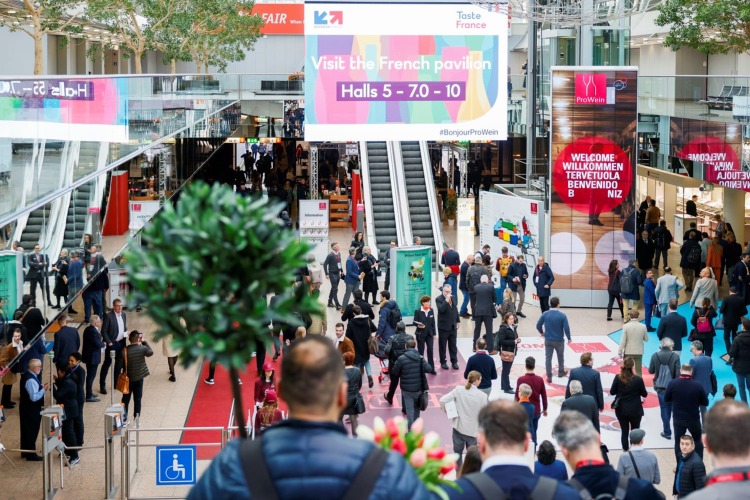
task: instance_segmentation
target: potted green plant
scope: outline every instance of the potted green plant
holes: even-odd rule
[[[167,203],[141,233],[147,248],[136,246],[128,251],[127,272],[134,289],[131,302],[143,305],[156,326],[155,339],[171,336],[174,347],[180,351],[180,361],[186,365],[205,360],[216,362],[228,369],[234,398],[236,422],[241,436],[246,437],[242,399],[237,373],[249,363],[258,341],[270,345],[269,323],[298,323],[294,313],[320,315],[320,308],[302,287],[293,288],[294,270],[306,263],[307,245],[299,241],[293,232],[283,227],[279,215],[282,206],[267,199],[238,197],[229,187],[198,182],[186,187],[175,207]],[[277,296],[273,307],[269,307],[267,297],[270,293]]]
[[[449,225],[453,226],[454,225],[457,209],[457,195],[455,189],[449,189],[446,196],[444,206],[444,213],[447,219],[448,219]]]

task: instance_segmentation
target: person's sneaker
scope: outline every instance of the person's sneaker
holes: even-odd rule
[[[655,332],[656,330],[656,328],[651,327],[647,327],[647,332]]]
[[[243,383],[241,379],[239,377],[237,380],[238,385],[243,385]]]
[[[387,394],[384,394],[384,398],[387,402],[389,405],[393,405],[393,401],[387,397]]]
[[[205,380],[204,378],[204,383],[205,383],[209,385],[214,385],[214,380],[211,378],[206,378]]]
[[[670,439],[671,441],[671,435],[667,435],[663,432],[660,433],[661,437],[662,437],[666,439]]]
[[[516,314],[517,316],[522,318],[526,318],[526,315],[523,313],[519,311]]]
[[[86,398],[85,402],[89,402],[92,403],[96,402],[100,402],[100,400],[98,397],[94,396],[93,396],[89,398]]]
[[[80,457],[76,457],[74,458],[69,460],[68,462],[68,466],[72,466],[78,464],[80,461]]]

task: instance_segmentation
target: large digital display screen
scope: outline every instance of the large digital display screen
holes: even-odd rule
[[[306,140],[318,141],[379,140],[506,140],[507,133],[507,16],[469,4],[305,3],[306,60],[305,64]]]
[[[12,79],[0,80],[0,137],[36,139],[45,139],[114,142],[126,142],[128,138],[128,83],[126,78],[76,78],[72,79]]]
[[[551,163],[552,167],[550,217],[551,222],[550,263],[556,278],[554,286],[564,305],[586,307],[605,305],[609,265],[612,260],[618,260],[622,270],[634,256],[636,208],[635,204],[637,99],[637,68],[552,67],[551,124]]]

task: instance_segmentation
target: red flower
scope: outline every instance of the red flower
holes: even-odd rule
[[[403,456],[406,454],[407,450],[406,444],[403,439],[399,438],[397,438],[392,442],[391,447],[391,449],[396,452]]]
[[[235,329],[239,329],[240,325],[241,324],[237,321],[235,321],[234,323],[233,321],[232,327]]]
[[[455,464],[450,464],[441,467],[440,472],[441,475],[444,475],[450,472],[455,469]]]
[[[398,426],[393,419],[389,419],[386,423],[386,428],[391,438],[395,438],[399,436],[400,432]]]
[[[445,457],[446,453],[446,451],[442,448],[435,448],[428,451],[428,458],[436,460],[441,460]]]

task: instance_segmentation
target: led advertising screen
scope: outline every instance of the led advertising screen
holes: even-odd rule
[[[551,122],[551,163],[552,167],[550,217],[551,224],[550,265],[556,277],[554,287],[565,306],[600,307],[606,305],[609,267],[612,260],[617,260],[622,270],[634,256],[636,207],[634,203],[636,174],[637,68],[552,67]]]
[[[128,142],[128,83],[126,78],[99,78],[95,79],[77,78],[73,79],[32,79],[0,80],[0,137],[42,139],[118,142]]]
[[[306,58],[305,62],[306,140],[315,141],[408,140],[505,140],[507,136],[507,16],[470,4],[328,3],[305,3]]]
[[[681,164],[685,160],[703,164],[703,179],[710,182],[723,186],[750,192],[750,151],[743,143],[743,125],[739,123],[713,122],[702,120],[678,118],[672,117],[670,121],[670,135],[671,155],[680,159]],[[691,172],[692,176],[697,177],[696,173]]]

